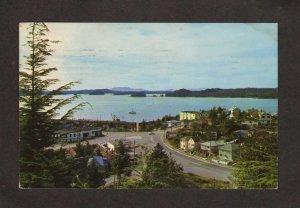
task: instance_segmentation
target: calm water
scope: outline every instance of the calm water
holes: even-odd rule
[[[210,109],[215,106],[220,106],[229,109],[234,105],[243,110],[246,110],[252,108],[261,109],[268,112],[277,112],[278,108],[278,99],[265,99],[243,98],[190,98],[168,97],[145,97],[130,97],[127,95],[118,95],[106,94],[104,95],[81,95],[82,99],[72,105],[65,106],[61,111],[61,113],[66,112],[66,110],[77,103],[84,101],[89,102],[93,107],[87,106],[82,110],[77,112],[73,117],[77,119],[112,120],[111,115],[115,115],[122,120],[129,121],[141,121],[144,119],[148,121],[163,117],[165,115],[174,115],[179,114],[180,111],[184,111],[191,110],[191,111],[206,110]],[[133,110],[137,113],[134,115],[128,113]],[[60,97],[68,97],[71,95],[62,95]]]

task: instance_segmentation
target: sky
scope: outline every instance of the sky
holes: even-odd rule
[[[278,87],[278,36],[276,23],[252,23],[248,24],[238,23],[46,23],[50,31],[48,39],[62,41],[58,44],[50,45],[55,51],[47,62],[50,67],[57,67],[58,71],[51,74],[51,77],[59,78],[60,82],[57,86],[72,81],[81,81],[72,89],[97,89],[119,87],[141,88],[151,90],[215,88]],[[29,50],[24,44],[26,40],[28,23],[20,23],[20,67],[26,67],[23,56],[28,55]]]

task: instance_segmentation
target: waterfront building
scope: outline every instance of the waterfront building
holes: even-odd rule
[[[198,111],[181,111],[180,114],[180,118],[181,122],[183,120],[199,120],[203,113]]]
[[[57,138],[58,141],[65,142],[72,142],[81,141],[85,139],[90,139],[96,137],[102,136],[102,129],[100,128],[87,129],[83,129],[75,128],[77,129],[72,129],[62,130],[56,131],[54,137]]]

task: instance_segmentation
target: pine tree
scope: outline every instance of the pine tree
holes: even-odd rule
[[[238,188],[243,188],[247,189],[252,188],[276,188],[278,185],[278,137],[275,135],[263,136],[263,137],[255,135],[250,138],[242,145],[241,150],[241,157],[239,161],[235,164],[234,169],[232,176],[232,180],[234,185]]]
[[[27,38],[26,46],[30,49],[29,55],[25,56],[26,60],[25,67],[20,69],[19,75],[20,107],[19,109],[20,113],[20,147],[21,151],[20,168],[21,175],[20,178],[22,186],[31,187],[45,187],[42,183],[35,183],[33,179],[43,177],[44,170],[47,166],[45,161],[45,157],[42,156],[44,148],[56,142],[55,141],[53,136],[56,126],[52,120],[58,116],[57,111],[65,105],[70,103],[80,96],[76,95],[66,99],[59,99],[56,95],[60,94],[61,91],[70,89],[76,82],[71,82],[52,90],[49,89],[58,82],[58,79],[47,77],[50,73],[57,70],[57,68],[49,67],[47,65],[47,59],[54,51],[50,47],[51,44],[58,43],[58,41],[52,41],[47,38],[48,28],[44,23],[31,23],[27,29],[29,32]],[[86,103],[81,103],[67,111],[67,113],[60,118],[62,119],[68,119],[77,110],[82,108]],[[45,181],[49,179],[45,176]]]
[[[150,151],[146,149],[142,159],[141,159],[136,171],[138,172],[141,178],[139,185],[139,187],[148,188],[173,188],[184,187],[185,183],[183,175],[182,176],[183,169],[181,165],[177,164],[175,160],[171,156],[167,155],[160,144],[158,144]]]
[[[117,140],[115,144],[115,148],[114,153],[112,159],[112,168],[113,172],[117,177],[119,185],[123,174],[128,175],[130,175],[131,172],[129,168],[130,168],[130,161],[128,152],[122,140]]]

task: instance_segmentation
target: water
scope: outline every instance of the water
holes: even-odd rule
[[[61,115],[71,107],[78,103],[83,101],[88,102],[92,105],[92,108],[89,106],[84,107],[84,109],[75,113],[74,118],[79,119],[108,120],[112,120],[112,114],[124,121],[133,121],[131,122],[141,121],[144,119],[147,121],[158,119],[166,115],[176,116],[181,111],[191,111],[206,110],[220,106],[228,109],[234,106],[236,106],[243,110],[253,108],[270,112],[278,112],[278,99],[266,99],[244,98],[206,98],[160,97],[153,97],[150,95],[147,97],[131,97],[127,95],[118,95],[106,94],[104,95],[81,95],[82,99],[75,102],[71,105],[66,106],[60,111]],[[70,95],[61,95],[58,97],[65,98],[70,97]],[[128,114],[132,110],[136,112],[136,114]]]

